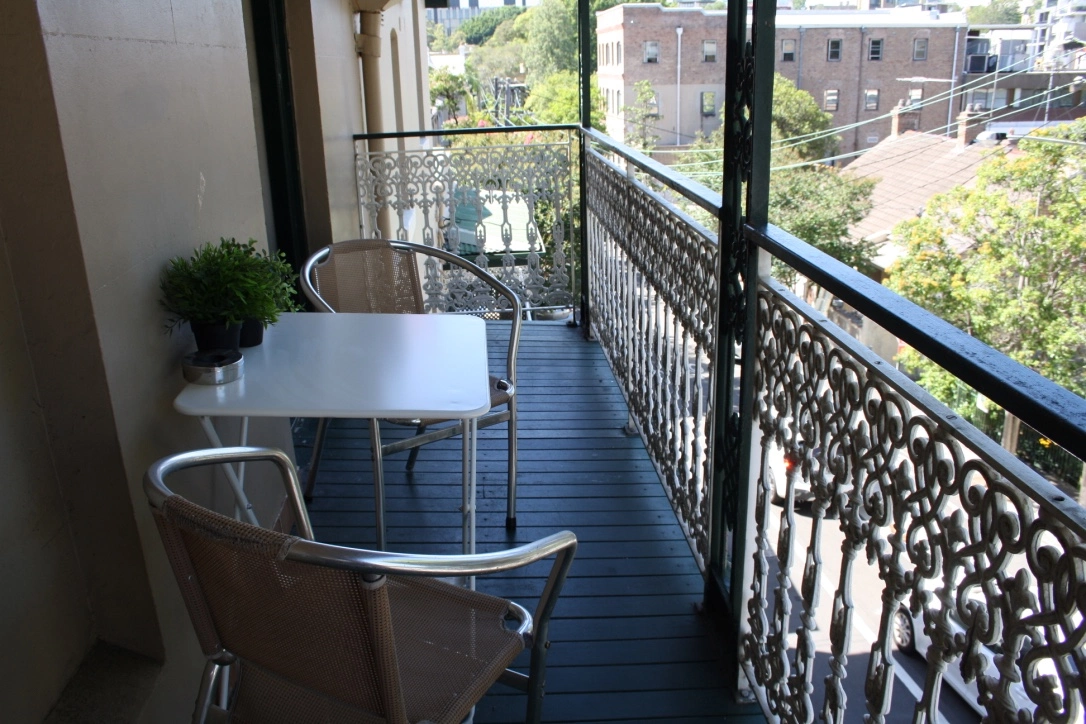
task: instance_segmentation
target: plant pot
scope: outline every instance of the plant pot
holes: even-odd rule
[[[254,319],[247,319],[242,323],[240,335],[240,348],[256,347],[262,343],[264,332],[264,325],[260,320]]]
[[[189,322],[199,351],[220,350],[238,350],[240,345],[241,323],[232,324],[218,323]]]

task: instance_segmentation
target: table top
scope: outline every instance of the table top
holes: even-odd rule
[[[478,417],[490,409],[485,322],[477,317],[449,314],[367,314],[287,313],[266,330],[261,346],[243,349],[244,369],[241,379],[222,385],[188,384],[175,399],[174,406],[181,414],[201,416],[392,418],[460,419]]]

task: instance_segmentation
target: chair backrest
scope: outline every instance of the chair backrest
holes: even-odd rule
[[[301,277],[302,289],[313,305],[321,311],[379,313],[424,313],[430,311],[445,311],[480,315],[489,319],[510,318],[505,369],[501,377],[516,385],[516,359],[520,335],[522,304],[515,292],[493,275],[469,261],[445,250],[409,242],[374,239],[359,239],[334,243],[315,252],[304,265]],[[425,296],[420,276],[420,260],[433,269],[427,272],[425,293],[430,293],[432,284],[448,286],[449,292],[446,298],[436,301]],[[434,269],[448,275],[448,279],[435,281],[429,276]]]
[[[327,257],[312,266],[308,281],[320,297],[337,312],[360,313],[423,313],[424,301],[414,252],[393,248],[389,242],[377,239],[360,239],[336,243],[329,247]]]
[[[350,720],[407,722],[392,631],[387,578],[378,576],[372,584],[359,573],[286,559],[298,538],[239,522],[203,508],[173,494],[152,510],[204,653],[210,657],[221,656],[227,663],[233,656],[240,660],[240,684],[233,712],[243,720],[303,721],[322,711],[336,721],[349,716]]]

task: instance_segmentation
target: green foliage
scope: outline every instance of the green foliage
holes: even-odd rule
[[[870,210],[874,181],[856,179],[847,173],[821,164],[787,167],[799,162],[827,157],[835,152],[838,140],[836,136],[774,145],[770,183],[769,221],[824,252],[865,273],[872,273],[873,245],[853,240],[849,235],[849,227],[863,219]],[[774,76],[772,132],[774,140],[785,140],[800,135],[820,132],[830,128],[831,117],[821,111],[809,93],[797,89],[793,83],[779,73]],[[677,168],[718,192],[722,190],[724,130],[721,126],[708,137],[696,140]],[[774,264],[773,274],[785,284],[795,282],[795,272],[785,264]],[[694,216],[711,228],[716,222],[695,211]]]
[[[172,259],[160,278],[161,303],[171,316],[167,324],[169,331],[185,322],[220,323],[233,324],[256,318],[266,325],[277,321],[280,312],[301,310],[300,305],[294,300],[296,275],[282,254],[270,255],[256,248],[256,241],[251,239],[243,245],[234,239],[221,238],[218,245],[208,243],[196,249],[191,259],[176,257]]]
[[[460,101],[466,97],[469,91],[466,80],[463,76],[453,73],[448,68],[431,68],[429,74],[429,79],[431,102],[436,105],[439,99],[443,105],[451,114],[453,119],[457,119]]]
[[[658,116],[655,92],[650,81],[642,80],[634,84],[635,96],[634,103],[623,107],[624,114],[628,127],[627,143],[632,147],[644,151],[652,151],[660,137],[655,133]]]
[[[559,71],[533,86],[524,107],[534,113],[541,123],[547,124],[570,123],[580,123],[580,91],[577,73],[570,71]],[[602,127],[604,120],[604,99],[594,76],[591,81],[592,115],[592,125],[597,128]]]
[[[462,24],[458,30],[463,33],[466,43],[473,45],[480,45],[488,41],[502,23],[524,12],[523,8],[516,6],[504,6],[499,8],[488,10]]]
[[[871,209],[871,198],[875,185],[874,180],[853,178],[850,174],[821,164],[773,171],[771,177],[769,207],[769,221],[851,267],[869,275],[875,271],[872,260],[876,252],[875,245],[850,238],[849,227],[861,221]],[[774,275],[784,283],[791,284],[795,282],[795,271],[785,265],[779,264],[774,267]]]
[[[1086,172],[1086,151],[1080,146],[1022,140],[1019,155],[995,157],[981,165],[974,187],[955,189],[930,201],[923,217],[898,225],[893,235],[905,248],[905,256],[889,270],[888,286],[1012,358],[1080,395],[1086,394],[1086,278],[1086,195],[1082,178]],[[943,373],[930,362],[911,353],[902,360],[920,373],[922,384],[936,383]],[[1086,143],[1086,119],[1045,131],[1043,135]]]
[[[427,46],[432,52],[441,53],[455,52],[460,44],[456,40],[458,36],[448,36],[443,24],[437,23],[427,23]]]
[[[527,40],[525,50],[525,60],[528,68],[527,83],[533,86],[560,71],[578,72],[577,7],[575,0],[544,0],[530,12],[527,22]]]
[[[833,116],[823,111],[809,92],[798,89],[789,79],[775,72],[772,109],[773,141],[778,142],[824,132],[832,127]],[[802,160],[812,160],[832,157],[836,152],[839,139],[834,134],[774,145],[787,146]],[[774,165],[781,165],[776,159]]]
[[[967,9],[966,15],[970,25],[1007,24],[1016,24],[1021,22],[1022,15],[1019,8],[1020,4],[1017,0],[992,0],[986,5],[973,6]]]

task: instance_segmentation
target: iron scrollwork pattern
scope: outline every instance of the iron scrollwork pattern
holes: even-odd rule
[[[528,131],[512,142],[506,129],[492,145],[423,148],[412,150],[366,151],[361,142],[355,149],[361,236],[389,235],[401,240],[414,240],[462,255],[491,272],[518,293],[527,309],[566,308],[572,306],[575,254],[570,254],[572,197],[572,135],[566,132],[564,141],[542,142]],[[462,274],[448,274],[437,261],[429,260],[424,275],[424,290],[428,309],[465,309],[484,304]]]
[[[712,430],[711,405],[715,366],[718,247],[713,237],[675,207],[593,151],[589,154],[585,179],[588,216],[589,291],[593,313],[593,327],[627,399],[630,410],[702,570],[708,553],[709,517],[709,441]]]
[[[757,492],[754,570],[743,651],[748,673],[772,712],[787,721],[845,721],[846,705],[865,706],[845,698],[845,676],[863,676],[868,722],[885,722],[896,669],[892,653],[894,614],[903,608],[923,622],[922,633],[929,638],[927,673],[913,722],[937,722],[941,681],[952,666],[975,685],[989,722],[1082,722],[1086,670],[1086,527],[1063,508],[1059,492],[777,284],[758,290],[756,413],[762,445]],[[849,653],[866,653],[851,644],[861,614],[852,598],[862,594],[857,580],[878,581],[881,606],[865,673],[848,669]],[[829,674],[819,688],[812,682],[818,624],[820,589],[834,590],[829,615]],[[774,494],[771,456],[780,454],[786,462],[787,485],[779,515],[769,504]],[[825,567],[822,545],[836,526],[841,541],[839,566]],[[810,523],[796,515],[796,498],[801,489],[812,499]],[[793,577],[799,577],[797,610],[793,612]],[[798,523],[810,526],[809,538],[801,540]],[[839,570],[835,581],[822,581],[828,570]],[[820,703],[812,693],[826,691]]]

